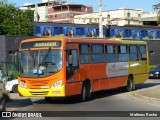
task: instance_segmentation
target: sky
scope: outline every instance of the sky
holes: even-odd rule
[[[147,12],[152,12],[154,11],[152,7],[152,5],[160,3],[160,0],[102,0],[102,11],[106,11],[113,10],[120,8],[137,9],[142,9]],[[94,12],[98,12],[98,4],[99,0],[65,0],[63,1],[67,1],[69,2],[81,4],[88,5],[93,7]],[[20,7],[24,5],[24,3],[39,3],[43,1],[41,0],[8,0],[9,3],[11,3],[11,2],[15,4],[16,4],[16,6]]]

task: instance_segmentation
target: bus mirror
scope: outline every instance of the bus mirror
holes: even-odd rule
[[[69,58],[68,63],[72,65],[73,63],[73,56],[71,55],[69,55]]]

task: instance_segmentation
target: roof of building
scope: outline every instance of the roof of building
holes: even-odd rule
[[[35,3],[39,6],[40,4],[40,6],[45,5],[49,3],[52,3],[50,2],[44,2],[42,3]],[[31,4],[22,6],[23,7],[34,7],[36,5],[34,4]]]
[[[54,4],[53,7],[59,7],[68,5],[69,6],[84,6],[86,5],[73,3],[62,1],[64,2],[55,2],[49,1],[50,2],[35,3],[39,6],[44,6],[49,3],[53,3]],[[28,5],[24,5],[23,7],[34,7],[35,5],[36,4],[32,4]],[[88,6],[86,7],[90,7],[92,6]]]
[[[117,8],[119,9],[112,10],[108,10],[108,12],[113,11],[126,10],[130,10],[139,11],[143,11],[143,9],[134,9],[122,8]]]

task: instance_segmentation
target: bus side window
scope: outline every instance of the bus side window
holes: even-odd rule
[[[67,62],[66,64],[67,68],[66,75],[68,76],[66,76],[68,80],[77,70],[78,68],[78,57],[77,50],[68,50],[67,53],[67,57],[66,55],[67,59],[66,63]]]
[[[67,65],[75,67],[78,66],[78,59],[77,50],[69,50],[67,56],[68,54],[67,59]]]
[[[137,46],[135,45],[130,45],[129,48],[129,60],[132,61],[137,61],[138,59],[138,53]]]
[[[118,62],[118,55],[117,51],[118,53],[117,45],[108,45],[110,44],[106,45],[106,61],[110,63],[114,62]]]
[[[139,48],[140,60],[147,60],[146,47],[145,45],[140,45]]]
[[[92,62],[91,53],[91,46],[86,44],[87,45],[83,44],[79,46],[80,54],[80,63],[83,64],[87,64]]]
[[[128,55],[127,46],[125,45],[120,45],[119,47],[118,45],[119,51],[119,61],[122,62],[127,62],[129,58],[128,59]]]

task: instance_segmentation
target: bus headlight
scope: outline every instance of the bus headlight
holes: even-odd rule
[[[62,86],[62,80],[60,80],[56,82],[52,85],[52,88],[58,87]]]
[[[155,74],[159,74],[159,72],[155,72]]]
[[[26,84],[22,83],[24,82],[19,81],[19,86],[24,87],[22,88],[27,88]]]

